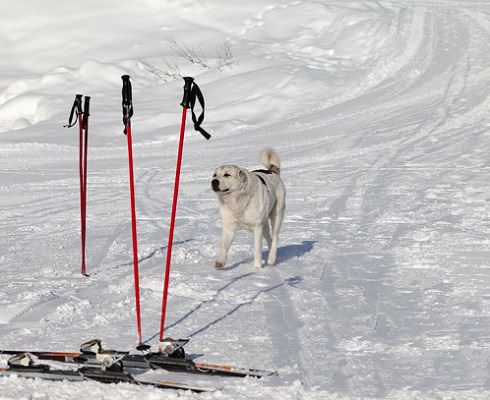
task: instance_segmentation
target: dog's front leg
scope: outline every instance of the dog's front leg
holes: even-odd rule
[[[224,267],[226,263],[227,259],[227,254],[235,235],[235,226],[230,224],[228,225],[223,224],[222,233],[220,244],[218,257],[215,263],[215,268],[219,269]]]
[[[256,268],[262,268],[262,251],[263,233],[263,229],[262,225],[253,228],[254,240],[254,259],[253,266]]]

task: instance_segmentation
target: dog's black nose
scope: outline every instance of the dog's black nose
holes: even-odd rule
[[[213,190],[215,190],[215,191],[219,189],[219,180],[217,179],[213,179],[211,183],[212,185]]]

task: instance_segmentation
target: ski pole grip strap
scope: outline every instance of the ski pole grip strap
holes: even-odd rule
[[[68,124],[67,124],[62,127],[65,127],[69,128],[75,125],[76,121],[72,122],[75,114],[75,110],[77,112],[77,116],[81,114],[82,114],[82,99],[83,95],[81,94],[76,94],[75,98],[70,114]]]
[[[132,88],[129,75],[124,75],[121,77],[123,82],[122,93],[122,100],[123,122],[125,127],[124,132],[126,135],[126,127],[130,124],[130,120],[133,115],[132,94]]]
[[[192,116],[192,120],[194,124],[194,129],[202,134],[203,137],[208,140],[211,138],[211,135],[200,126],[204,120],[205,110],[205,103],[203,95],[198,85],[194,81],[193,83],[189,100]],[[197,118],[194,110],[195,104],[198,100],[202,109],[201,114]]]
[[[183,99],[181,103],[180,104],[182,107],[187,109],[190,108],[190,102],[191,96],[192,84],[194,80],[194,78],[190,77],[184,77],[185,84],[184,85],[184,90]]]
[[[90,101],[91,97],[89,96],[85,96],[84,106],[83,111],[83,128],[86,129],[88,125],[88,118],[90,115]]]

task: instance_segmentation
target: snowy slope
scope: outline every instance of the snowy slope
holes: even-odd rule
[[[46,0],[14,3],[2,0],[0,23],[0,264],[0,348],[76,350],[84,340],[100,336],[109,347],[130,348],[136,341],[133,293],[126,145],[121,122],[121,74],[132,75],[135,112],[133,127],[144,340],[157,341],[163,273],[182,94],[182,75],[194,75],[207,100],[206,128],[214,135],[208,143],[189,127],[186,138],[168,310],[168,333],[175,337],[192,336],[187,350],[200,360],[279,370],[279,376],[262,380],[226,380],[223,390],[212,394],[179,394],[182,398],[285,399],[331,399],[384,398],[396,399],[489,398],[490,322],[488,147],[490,143],[489,53],[490,5],[485,1],[330,1],[298,0],[287,2],[161,0],[63,2]],[[249,168],[259,167],[258,152],[270,145],[281,155],[288,196],[277,266],[257,271],[251,267],[251,235],[239,233],[231,249],[228,267],[217,272],[213,267],[220,227],[216,200],[208,182],[215,166],[229,162]],[[176,392],[119,385],[51,383],[0,378],[0,398],[72,399],[90,392],[93,398],[116,399],[178,397]],[[80,276],[77,131],[63,129],[76,92],[92,96],[88,186],[88,279]],[[202,58],[195,64],[178,54],[185,47]]]

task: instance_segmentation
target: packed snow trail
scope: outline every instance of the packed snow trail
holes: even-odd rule
[[[0,203],[0,267],[3,283],[0,292],[0,332],[3,348],[70,350],[91,337],[102,337],[109,347],[126,348],[135,345],[135,331],[126,150],[120,122],[120,74],[129,72],[134,78],[134,147],[144,338],[156,341],[179,120],[182,79],[159,75],[153,68],[171,55],[155,37],[180,38],[196,26],[177,13],[180,6],[203,18],[196,44],[207,49],[226,36],[237,62],[226,69],[179,64],[182,73],[195,75],[207,99],[207,126],[214,137],[208,144],[190,128],[187,133],[176,227],[167,324],[171,336],[192,336],[186,349],[200,360],[279,370],[279,377],[261,380],[228,380],[221,395],[236,399],[487,398],[490,394],[488,361],[490,356],[489,236],[490,230],[488,179],[490,53],[489,48],[490,5],[480,1],[292,2],[283,4],[248,2],[238,9],[218,0],[206,6],[192,2],[166,3],[166,10],[176,19],[171,31],[158,1],[145,1],[141,7],[127,5],[135,18],[148,18],[140,32],[119,32],[127,40],[138,34],[124,61],[111,33],[92,53],[86,41],[70,58],[46,42],[47,55],[36,63],[21,62],[15,49],[26,49],[13,26],[4,24],[3,41],[12,41],[0,83]],[[223,271],[212,268],[220,230],[217,200],[210,188],[210,176],[217,165],[230,162],[251,169],[259,166],[258,152],[269,145],[281,156],[287,192],[287,208],[276,267],[252,270],[251,236],[238,233]],[[87,264],[91,278],[79,277],[79,217],[76,134],[60,129],[75,91],[93,95],[88,186]],[[30,382],[10,378],[0,380],[0,390],[5,398],[27,397],[34,392],[51,399],[73,398],[90,389],[96,398],[160,397],[158,390],[117,385],[109,394],[103,385]],[[83,12],[100,28],[109,10],[92,1]],[[22,13],[26,28],[34,39],[42,26],[29,24],[33,17]],[[68,37],[80,38],[80,31],[65,27]],[[107,31],[127,16],[119,11]],[[214,396],[184,394],[184,398],[210,398]]]

